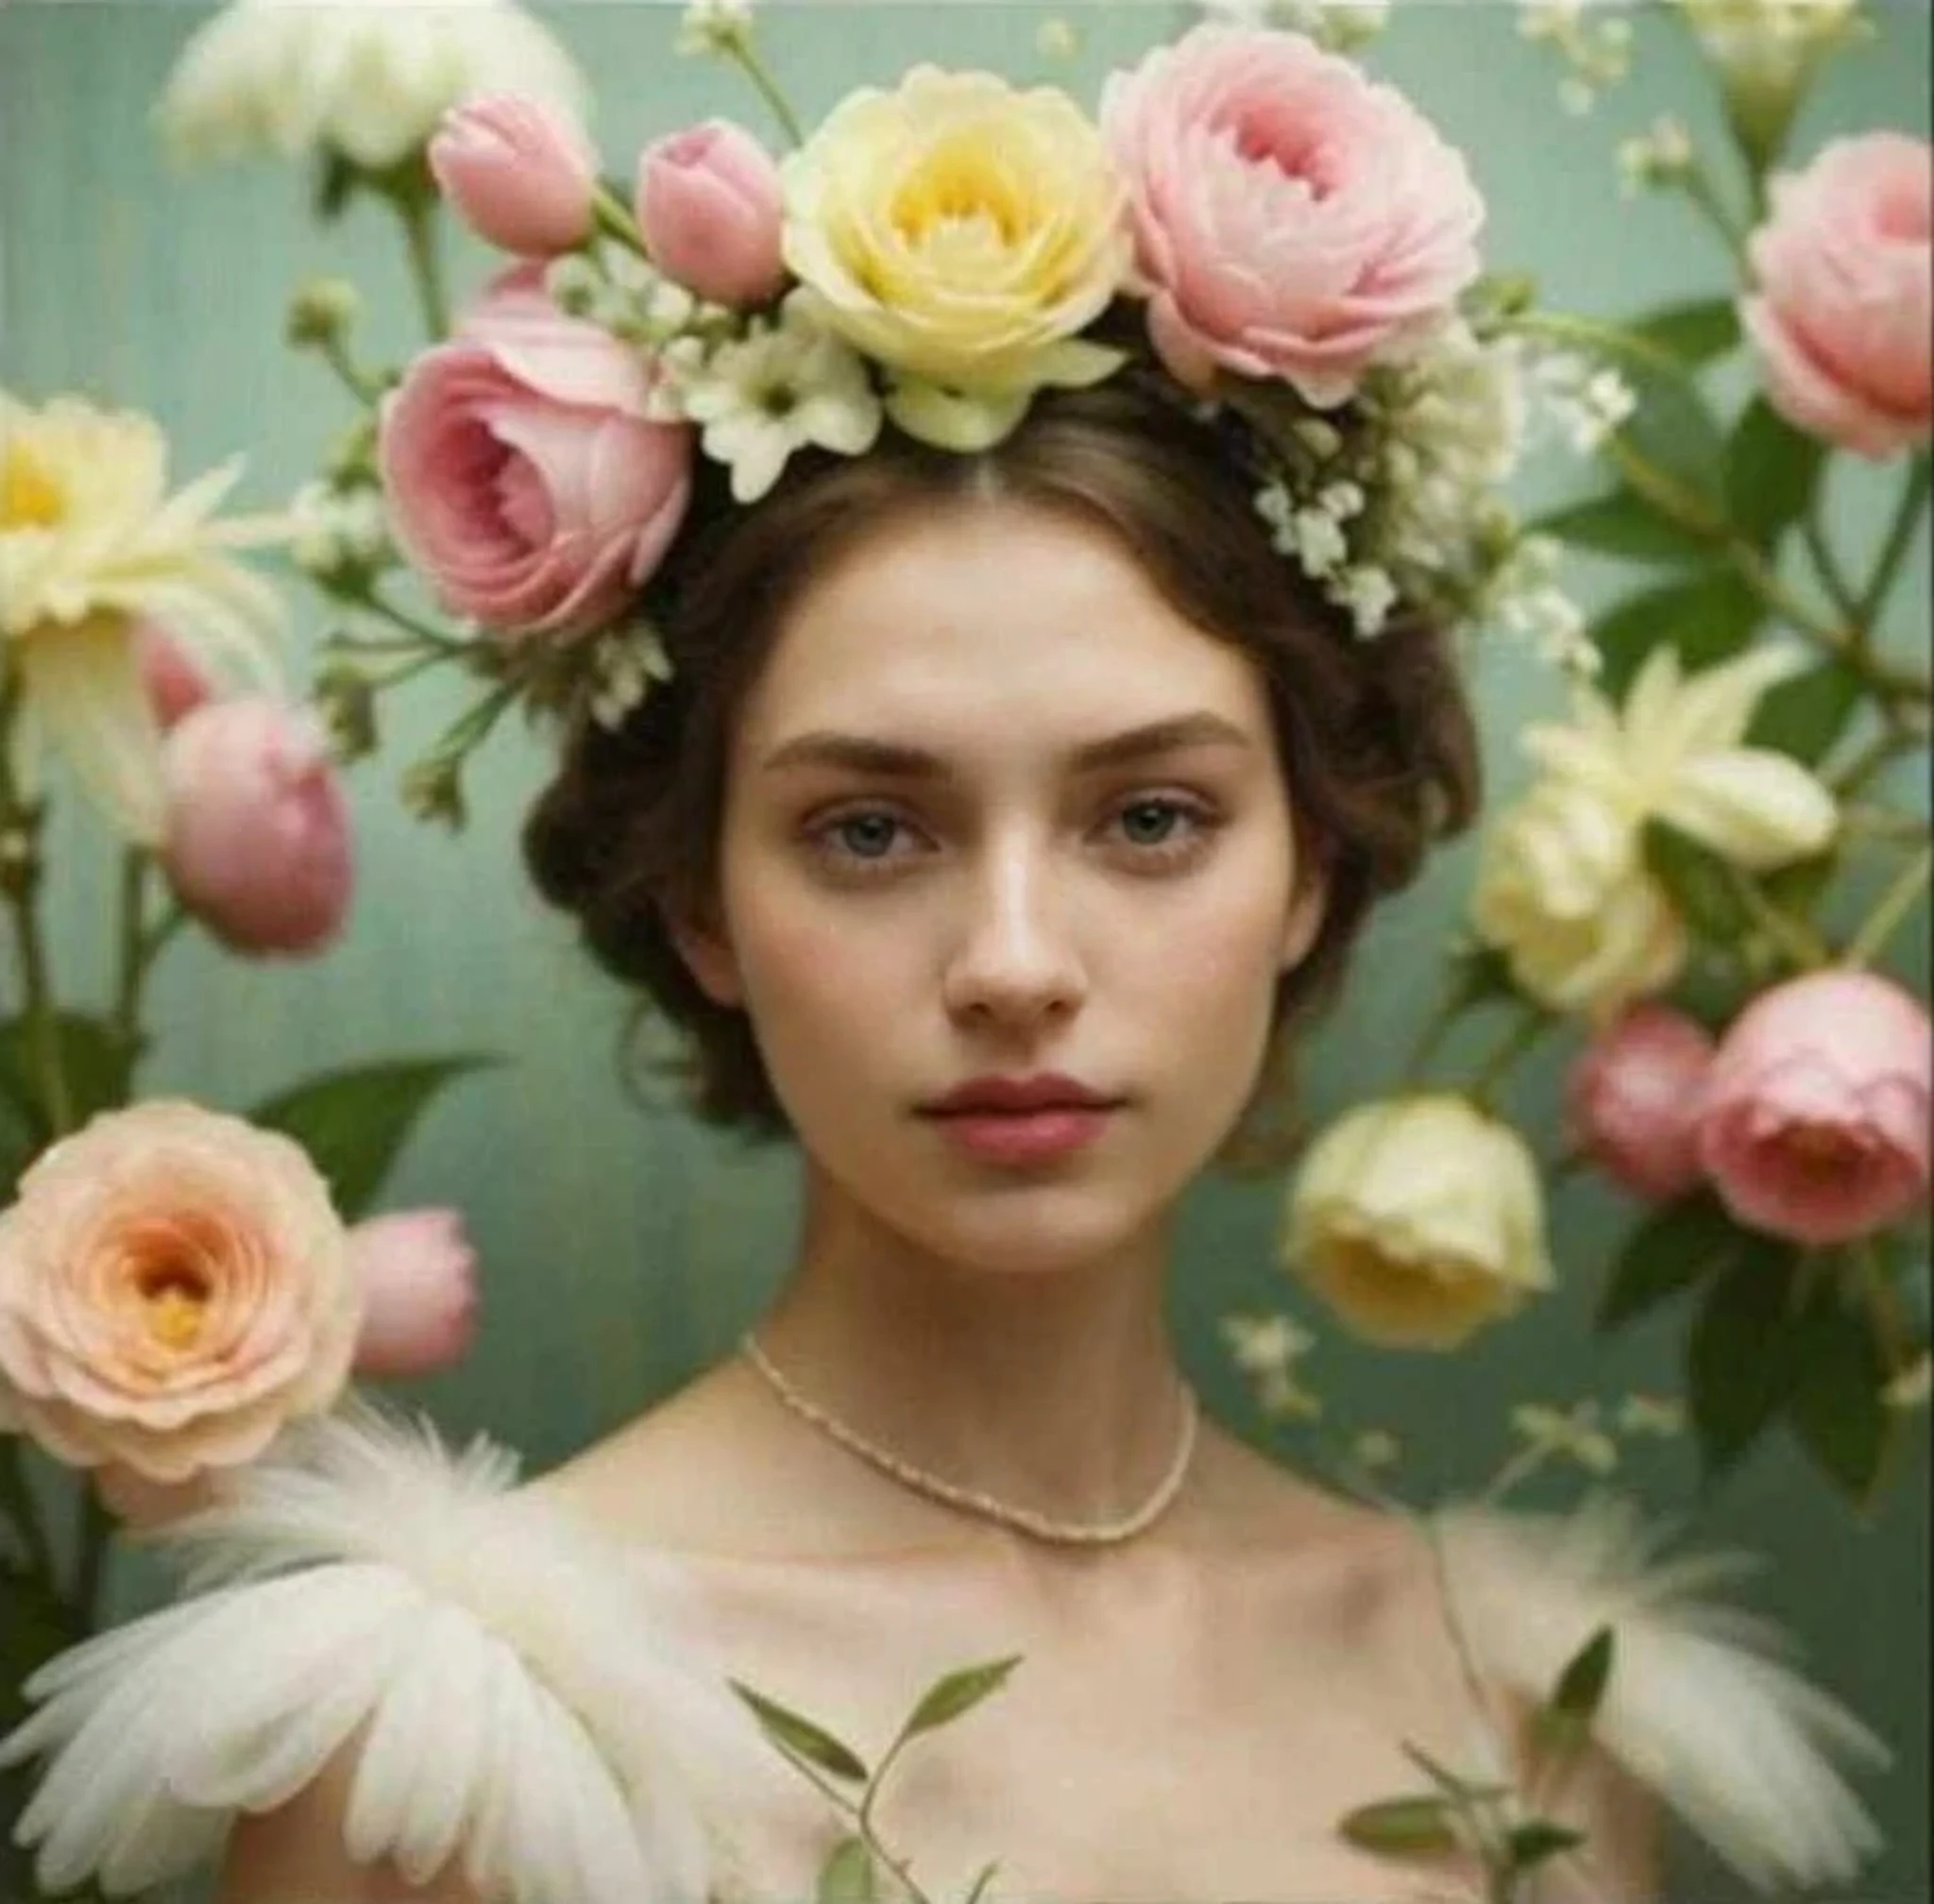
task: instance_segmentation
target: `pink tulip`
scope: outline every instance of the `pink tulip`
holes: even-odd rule
[[[267,696],[252,695],[207,703],[186,715],[167,737],[163,757],[170,796],[170,828],[161,862],[181,903],[232,950],[255,954],[305,954],[318,951],[337,935],[346,918],[354,881],[347,804],[321,723],[311,710],[291,708]]]
[[[596,155],[580,125],[532,99],[513,94],[491,94],[473,98],[449,110],[428,147],[429,165],[443,194],[472,230],[490,244],[521,256],[549,257],[579,246],[591,230]]]
[[[1758,290],[1740,300],[1740,317],[1761,358],[1769,400],[1794,427],[1876,461],[1927,441],[1934,425],[1934,150],[1926,140],[1889,130],[1831,141],[1804,172],[1773,178],[1771,217],[1750,239],[1749,255]]]
[[[1635,1196],[1650,1200],[1671,1200],[1689,1191],[1703,1177],[1696,1143],[1700,1094],[1714,1053],[1714,1042],[1695,1020],[1662,1005],[1648,1002],[1632,1006],[1599,1032],[1575,1062],[1567,1082],[1566,1107],[1569,1140]]]
[[[353,1364],[359,1373],[388,1378],[436,1372],[463,1357],[473,1338],[478,1304],[474,1255],[456,1210],[431,1208],[392,1214],[362,1221],[349,1231],[351,1264],[363,1283],[365,1313]]]
[[[187,651],[158,624],[143,621],[136,631],[137,656],[146,699],[163,731],[174,727],[186,714],[214,697],[214,684]]]
[[[660,560],[685,517],[693,450],[690,426],[650,420],[653,371],[646,357],[594,323],[564,315],[542,290],[542,267],[533,263],[506,273],[462,323],[454,339],[420,356],[384,405],[379,450],[383,480],[398,537],[448,608],[503,635],[539,632],[568,637],[594,630],[619,615]]]
[[[1482,268],[1476,242],[1486,212],[1464,162],[1400,92],[1369,80],[1356,65],[1294,32],[1206,24],[1108,79],[1101,99],[1100,127],[1128,187],[1139,290],[1147,297],[1149,338],[1173,376],[1190,387],[1206,388],[1221,367],[1251,379],[1284,379],[1310,403],[1326,409],[1348,400],[1371,364],[1403,357],[1442,325]]]
[[[730,121],[713,120],[656,141],[640,155],[636,179],[636,217],[648,252],[656,267],[699,297],[735,309],[762,304],[776,297],[787,278],[782,256],[783,197],[779,174],[768,153],[754,136]]]
[[[1891,979],[1859,971],[1830,968],[1789,981],[1757,996],[1727,1030],[1708,1076],[1697,1131],[1702,1164],[1733,1216],[1753,1228],[1814,1246],[1841,1242],[1884,1228],[1909,1215],[1926,1194],[1930,1164],[1930,1103],[1934,1103],[1934,1038],[1924,1004]]]

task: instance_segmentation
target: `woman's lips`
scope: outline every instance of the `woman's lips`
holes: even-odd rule
[[[979,1160],[1010,1164],[1049,1161],[1077,1151],[1101,1136],[1115,1107],[1068,1104],[1026,1112],[972,1111],[928,1114],[950,1141]]]

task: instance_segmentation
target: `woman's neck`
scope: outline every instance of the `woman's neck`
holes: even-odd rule
[[[950,1262],[881,1229],[848,1200],[817,1186],[809,1192],[800,1261],[756,1334],[772,1363],[803,1397],[874,1445],[935,1477],[1057,1520],[1085,1524],[1116,1520],[1142,1505],[1172,1465],[1184,1425],[1184,1401],[1162,1307],[1168,1236],[1150,1232],[1101,1261],[1038,1262],[1008,1269]]]

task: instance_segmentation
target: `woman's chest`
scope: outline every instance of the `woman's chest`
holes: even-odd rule
[[[867,1779],[830,1780],[843,1806],[772,1751],[770,1782],[733,1807],[747,1898],[807,1895],[820,1862],[853,1826],[860,1803],[886,1851],[908,1862],[925,1896],[959,1904],[987,1864],[998,1865],[989,1896],[1043,1900],[1317,1900],[1336,1904],[1428,1895],[1415,1874],[1353,1847],[1337,1828],[1352,1808],[1417,1787],[1404,1741],[1456,1758],[1463,1719],[1430,1635],[1392,1634],[1358,1581],[1354,1599],[1332,1581],[1176,1575],[1043,1603],[959,1588],[920,1591],[863,1579],[778,1605],[756,1595],[723,1606],[718,1638],[732,1675],[830,1730],[879,1777],[869,1802]],[[1018,1659],[994,1692],[948,1722],[896,1742],[923,1695],[945,1674],[1005,1657]]]

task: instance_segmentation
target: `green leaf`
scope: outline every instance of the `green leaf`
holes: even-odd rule
[[[127,1104],[134,1072],[144,1046],[125,1043],[106,1019],[75,1012],[59,1012],[55,1021],[73,1128],[77,1129],[100,1112]],[[24,1017],[0,1025],[0,1091],[34,1137],[36,1150],[51,1139],[52,1130],[40,1099],[32,1045]]]
[[[1743,652],[1764,616],[1764,606],[1748,584],[1731,569],[1723,569],[1645,591],[1618,604],[1594,624],[1589,634],[1603,661],[1598,685],[1614,699],[1622,699],[1647,653],[1660,644],[1674,647],[1688,673]]]
[[[1643,338],[1666,349],[1692,368],[1737,349],[1742,338],[1736,304],[1731,298],[1722,298],[1682,303],[1661,309],[1637,320],[1632,326]]]
[[[1734,523],[1761,552],[1770,552],[1784,533],[1808,510],[1824,459],[1824,445],[1786,423],[1761,394],[1747,406],[1727,444],[1724,496]]]
[[[1804,1339],[1803,1365],[1789,1417],[1799,1440],[1822,1470],[1858,1507],[1870,1506],[1899,1421],[1880,1393],[1888,1378],[1884,1357],[1866,1309],[1851,1304],[1840,1278],[1828,1276],[1815,1291],[1798,1326]]]
[[[863,1781],[869,1776],[867,1765],[856,1752],[823,1727],[734,1679],[731,1687],[750,1708],[772,1742],[840,1779]]]
[[[405,1139],[436,1093],[460,1077],[504,1062],[484,1054],[437,1059],[392,1061],[335,1073],[311,1080],[271,1099],[248,1114],[254,1124],[287,1134],[302,1144],[328,1182],[339,1214],[348,1222],[364,1216],[373,1203]]]
[[[1790,916],[1809,917],[1841,864],[1841,854],[1831,848],[1825,852],[1771,872],[1756,876],[1759,889],[1774,909]]]
[[[936,1729],[968,1711],[1000,1688],[1023,1656],[1014,1656],[952,1673],[936,1681],[921,1698],[903,1727],[903,1738]]]
[[[1512,1828],[1506,1841],[1514,1868],[1519,1872],[1529,1870],[1555,1856],[1575,1848],[1586,1842],[1585,1834],[1549,1820],[1535,1819]]]
[[[1688,1367],[1688,1400],[1709,1486],[1729,1470],[1789,1403],[1800,1381],[1802,1343],[1790,1310],[1799,1260],[1792,1247],[1756,1235],[1745,1242],[1736,1261],[1709,1287],[1689,1336]]]
[[[962,1904],[978,1904],[999,1868],[999,1861],[993,1861],[985,1865],[976,1876]]]
[[[1637,561],[1660,563],[1706,563],[1712,555],[1713,543],[1658,512],[1644,499],[1629,489],[1620,489],[1552,512],[1526,524],[1527,533],[1548,535],[1586,551]]]
[[[1620,356],[1614,361],[1637,399],[1637,410],[1606,442],[1603,451],[1631,487],[1667,513],[1713,531],[1722,528],[1725,515],[1726,438],[1693,379],[1682,366],[1664,362],[1649,351]]]
[[[1612,1626],[1601,1625],[1568,1663],[1561,1674],[1548,1709],[1587,1730],[1597,1714],[1609,1680],[1615,1655],[1615,1636]]]
[[[1596,1319],[1601,1330],[1614,1328],[1700,1282],[1730,1262],[1742,1245],[1745,1237],[1712,1194],[1704,1190],[1659,1209],[1637,1227],[1626,1242],[1614,1266]]]
[[[839,1841],[819,1872],[813,1904],[874,1904],[878,1896],[877,1873],[872,1853],[862,1837],[849,1836]]]
[[[1808,766],[1822,759],[1861,706],[1868,689],[1858,672],[1838,655],[1826,657],[1802,673],[1789,677],[1767,691],[1749,723],[1745,738],[1751,746],[1775,749]]]
[[[1433,1794],[1377,1801],[1351,1810],[1339,1822],[1338,1830],[1346,1840],[1364,1848],[1384,1854],[1408,1855],[1451,1852],[1459,1848],[1460,1841],[1453,1825],[1454,1808],[1450,1800]]]
[[[1721,946],[1731,946],[1754,928],[1754,916],[1739,893],[1733,870],[1721,857],[1661,819],[1646,821],[1639,840],[1647,868],[1667,891],[1676,910],[1695,932]]]

